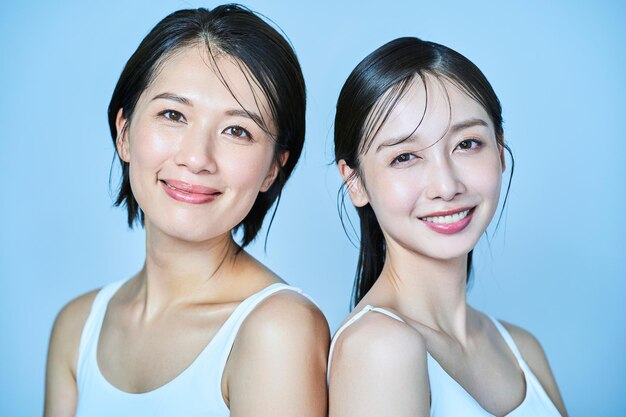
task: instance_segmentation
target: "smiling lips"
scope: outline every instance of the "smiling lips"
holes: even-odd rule
[[[219,190],[214,189],[198,185],[193,185],[182,181],[172,180],[160,180],[161,184],[166,194],[175,200],[192,204],[202,204],[212,202],[222,194]]]
[[[474,210],[473,206],[472,208],[466,208],[458,210],[454,210],[446,212],[434,213],[428,216],[419,218],[423,223],[434,231],[444,234],[453,234],[461,231],[470,223]]]

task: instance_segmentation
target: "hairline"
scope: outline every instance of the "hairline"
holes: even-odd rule
[[[129,128],[137,106],[146,93],[153,85],[155,81],[159,76],[165,65],[170,59],[182,53],[189,48],[198,47],[201,52],[205,52],[210,57],[210,62],[204,62],[209,70],[213,71],[220,81],[235,99],[243,111],[248,114],[249,118],[267,134],[269,139],[277,143],[276,138],[279,134],[270,132],[264,124],[259,122],[263,120],[261,109],[259,107],[259,114],[247,110],[236,96],[219,70],[217,63],[218,58],[226,57],[232,60],[240,69],[247,80],[251,76],[268,106],[269,114],[274,129],[277,129],[276,115],[273,115],[269,105],[270,99],[261,86],[257,78],[253,73],[245,62],[240,58],[227,52],[221,44],[206,33],[200,33],[196,37],[182,42],[161,55],[155,63],[148,77],[147,82],[145,87],[138,96],[136,101],[133,105],[133,113],[128,116],[123,108],[123,114],[126,118],[126,122],[122,129],[122,134]],[[257,95],[251,85],[248,83],[256,102]],[[275,155],[277,159],[280,153],[275,149]]]
[[[441,85],[447,96],[447,88],[444,82],[448,82],[466,96],[481,106],[486,113],[489,120],[493,126],[494,133],[499,143],[502,140],[496,126],[496,124],[485,105],[460,81],[452,74],[447,71],[442,71],[435,69],[416,70],[410,75],[402,78],[391,84],[379,98],[377,99],[364,120],[363,129],[367,126],[377,126],[368,130],[370,132],[361,132],[363,137],[359,146],[358,158],[370,152],[373,142],[399,101],[403,99],[412,84],[418,76],[422,81],[421,83],[427,93],[428,89],[424,81],[427,76],[434,77]],[[405,140],[411,137],[419,127],[423,121],[428,107],[428,100],[426,100],[424,111],[419,122],[414,130]],[[370,120],[377,109],[383,110],[375,120]],[[391,99],[384,110],[380,107],[385,99]],[[393,89],[401,85],[402,83],[406,83],[394,94]]]

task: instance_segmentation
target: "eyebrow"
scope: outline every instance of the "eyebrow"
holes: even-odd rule
[[[488,127],[488,123],[485,120],[477,118],[472,118],[467,120],[457,123],[451,126],[448,133],[456,133],[471,127],[479,126]]]
[[[165,92],[157,95],[153,97],[152,101],[159,99],[162,99],[171,100],[187,106],[193,107],[192,103],[188,98],[174,94]]]
[[[263,128],[265,125],[262,118],[257,114],[253,112],[244,110],[242,109],[231,109],[233,110],[228,110],[224,113],[229,116],[235,116],[242,117],[250,119],[254,122],[259,126]]]
[[[479,126],[488,127],[488,124],[485,120],[477,118],[473,118],[460,122],[459,122],[449,127],[445,133],[445,135],[454,134],[471,127]],[[414,132],[407,136],[398,137],[389,139],[378,145],[376,153],[380,151],[384,147],[390,147],[398,145],[402,143],[409,142],[415,142],[419,137],[414,130]]]

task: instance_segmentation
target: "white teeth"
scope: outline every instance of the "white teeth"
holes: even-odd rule
[[[427,217],[421,219],[428,222],[445,224],[449,224],[457,222],[461,220],[467,216],[470,210],[464,210],[466,211],[459,212],[451,215],[443,216]]]

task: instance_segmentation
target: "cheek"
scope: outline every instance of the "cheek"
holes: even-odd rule
[[[466,177],[471,179],[472,187],[478,192],[485,197],[495,201],[494,205],[497,205],[501,188],[502,177],[501,164],[499,157],[500,156],[495,154],[493,155],[487,155],[475,164],[467,169]]]
[[[372,180],[368,184],[368,195],[373,208],[381,214],[388,213],[396,215],[403,214],[411,214],[414,210],[420,194],[421,194],[421,186],[412,173],[408,170],[400,170],[386,169],[375,173],[371,176]]]
[[[131,129],[129,133],[131,166],[135,164],[135,168],[141,170],[145,168],[153,168],[159,166],[175,152],[176,144],[176,139],[167,137],[160,133],[152,130],[147,126],[138,125],[136,129]]]
[[[273,154],[273,150],[265,146],[262,148],[253,146],[248,148],[246,147],[226,149],[224,153],[224,157],[220,162],[220,170],[229,180],[230,185],[239,189],[244,192],[256,195],[259,191],[263,182],[266,177],[271,166]]]
[[[157,176],[159,171],[175,152],[176,146],[175,138],[168,138],[150,129],[149,126],[143,126],[139,123],[135,126],[131,125],[129,132],[130,157],[129,168],[129,177],[132,192],[140,207],[144,210],[150,206],[149,202],[152,188],[157,182]]]

